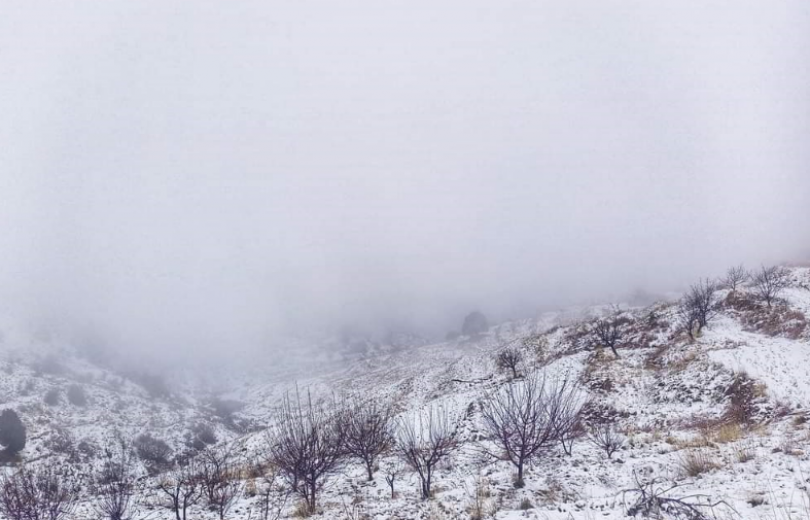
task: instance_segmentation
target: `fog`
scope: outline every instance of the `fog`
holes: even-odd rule
[[[42,2],[0,1],[0,309],[5,315],[147,356],[279,348],[284,337],[333,331],[348,324],[380,330],[409,330],[437,337],[458,326],[465,313],[477,308],[495,320],[531,315],[539,310],[622,297],[635,291],[677,291],[698,277],[719,274],[730,264],[807,260],[810,255],[810,138],[810,11],[803,0],[669,3],[602,0],[563,2],[408,1]]]

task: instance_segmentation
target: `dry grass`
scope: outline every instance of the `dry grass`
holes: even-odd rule
[[[747,443],[742,443],[734,447],[733,455],[734,459],[737,463],[745,463],[755,459],[756,453],[755,448],[751,442],[745,442]]]
[[[678,466],[681,476],[693,478],[717,469],[721,467],[721,464],[704,450],[691,450],[683,454],[678,462]]]
[[[711,439],[714,443],[723,444],[735,442],[743,437],[743,430],[739,424],[733,423],[727,423],[721,425],[709,433]]]

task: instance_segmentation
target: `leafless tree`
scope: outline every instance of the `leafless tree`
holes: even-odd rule
[[[516,487],[522,487],[524,483],[523,475],[525,465],[549,450],[560,438],[560,434],[574,425],[580,408],[575,385],[566,382],[559,384],[547,384],[545,377],[533,375],[519,382],[507,385],[498,392],[488,395],[483,404],[482,409],[483,423],[490,439],[497,447],[491,451],[487,446],[483,446],[486,453],[494,458],[511,462],[517,469]]]
[[[393,411],[391,405],[386,403],[379,404],[374,401],[360,401],[357,397],[346,403],[340,414],[339,425],[346,453],[351,457],[361,460],[366,468],[368,480],[373,480],[375,464],[379,457],[387,453],[392,449],[394,444],[393,421]]]
[[[394,460],[387,465],[384,470],[385,474],[385,479],[391,491],[391,498],[394,499],[395,497],[395,484],[403,470],[403,466],[402,462],[398,460]]]
[[[243,486],[242,482],[238,480],[230,478],[220,483],[214,491],[214,497],[210,505],[218,513],[220,520],[224,520],[225,516],[230,510],[236,499],[241,493]]]
[[[106,450],[106,458],[102,470],[96,479],[96,490],[97,498],[94,508],[99,518],[106,520],[128,520],[134,496],[134,479],[132,473],[132,459],[130,451],[124,440],[119,438],[118,445],[115,450]]]
[[[310,513],[315,513],[317,505],[317,497],[330,476],[339,469],[345,458],[345,450],[337,418],[322,407],[314,405],[309,395],[306,404],[302,404],[300,397],[297,393],[294,402],[288,394],[283,401],[278,421],[270,435],[269,450],[269,462],[279,469],[282,477],[305,502]]]
[[[585,403],[584,395],[575,381],[566,377],[560,382],[552,386],[548,393],[547,410],[548,416],[552,422],[555,436],[560,443],[566,455],[571,455],[574,441],[583,434],[581,421],[582,415],[582,409]]]
[[[678,311],[682,318],[686,329],[690,337],[694,339],[696,333],[698,334],[717,316],[719,309],[715,296],[717,285],[708,279],[706,279],[691,287],[689,292],[680,300]]]
[[[183,465],[179,465],[165,476],[158,484],[158,490],[165,494],[169,499],[168,507],[174,511],[176,520],[187,520],[187,509],[198,502],[203,493],[203,489],[197,466],[195,461],[192,460]]]
[[[502,370],[506,370],[511,371],[512,377],[515,380],[518,376],[518,368],[523,360],[523,355],[519,348],[513,347],[507,347],[498,352],[495,359],[497,367]]]
[[[60,520],[71,516],[76,504],[78,496],[78,485],[74,474],[68,471],[58,471],[54,465],[44,465],[35,469],[31,469],[23,467],[11,475],[4,475],[0,481],[0,512],[10,520]]]
[[[222,520],[232,504],[240,488],[240,483],[235,479],[231,448],[216,449],[207,447],[199,456],[199,477],[203,492],[209,506],[216,510]]]
[[[732,267],[727,270],[725,278],[723,279],[723,283],[734,293],[744,283],[751,277],[743,265],[742,264],[737,266]]]
[[[267,465],[264,469],[262,477],[262,486],[260,492],[260,501],[261,507],[260,516],[261,520],[279,520],[282,514],[291,494],[291,487],[279,484],[280,477],[280,473],[278,468],[272,465]]]
[[[590,429],[588,436],[591,441],[595,446],[604,451],[609,459],[613,457],[611,456],[624,445],[625,437],[616,429],[614,424],[609,422],[594,424]]]
[[[198,455],[199,478],[204,495],[210,506],[215,503],[217,489],[224,483],[230,479],[232,470],[231,457],[231,450],[227,448],[220,449],[212,448],[207,448]]]
[[[411,417],[402,419],[398,424],[396,451],[401,460],[409,467],[418,474],[421,486],[421,494],[423,499],[430,498],[434,472],[438,464],[452,455],[459,448],[458,429],[458,424],[456,420],[447,410],[438,408],[431,408],[426,411]]]
[[[783,290],[789,286],[789,272],[784,268],[779,266],[763,267],[753,277],[753,283],[756,291],[760,298],[766,302],[769,308],[776,299],[777,299]]]
[[[597,320],[593,328],[593,333],[595,341],[600,345],[604,347],[610,348],[616,358],[620,357],[617,350],[622,340],[622,333],[620,321],[614,317],[612,318],[605,318]]]

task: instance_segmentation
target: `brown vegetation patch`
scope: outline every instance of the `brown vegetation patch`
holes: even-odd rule
[[[744,330],[762,334],[773,337],[783,337],[795,340],[801,338],[807,328],[807,319],[803,313],[789,308],[784,301],[769,307],[761,302],[751,293],[730,293],[723,303],[726,308],[737,314]]]

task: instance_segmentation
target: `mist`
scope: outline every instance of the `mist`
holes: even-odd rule
[[[118,2],[3,2],[0,28],[0,311],[28,323],[96,338],[112,348],[142,356],[230,353],[280,347],[280,338],[332,331],[349,324],[437,336],[458,327],[465,313],[476,308],[497,320],[529,315],[543,309],[624,296],[639,288],[650,292],[678,290],[701,276],[720,275],[728,265],[808,260],[810,194],[810,12],[804,2],[638,2],[594,0],[571,2],[396,1]]]

